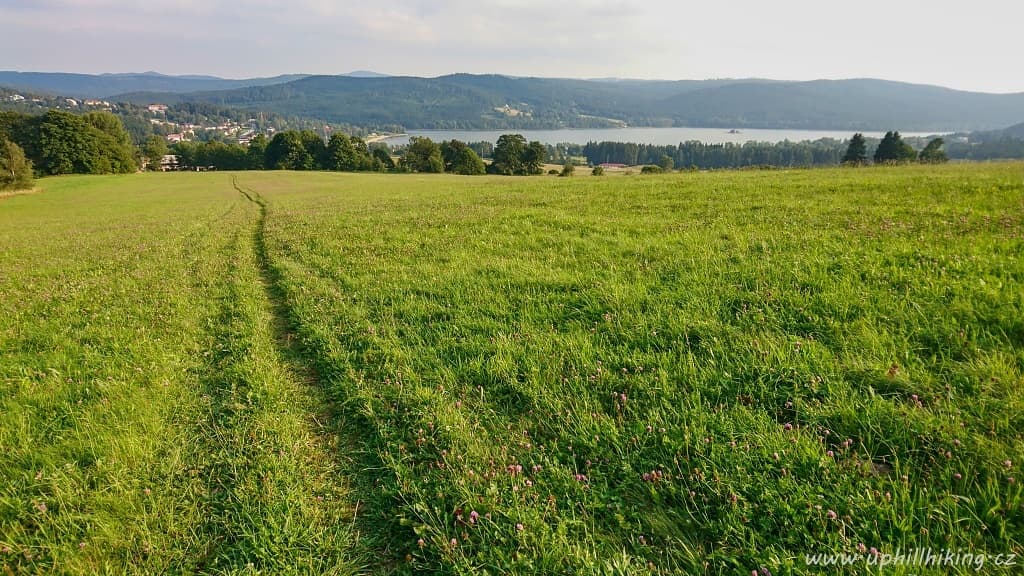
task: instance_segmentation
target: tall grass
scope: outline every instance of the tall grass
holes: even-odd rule
[[[43,179],[41,193],[0,200],[0,572],[80,574],[406,573],[819,574],[805,554],[848,552],[862,561],[828,569],[832,573],[974,573],[974,566],[873,568],[867,559],[917,548],[1020,555],[1024,541],[1024,500],[1016,475],[1024,456],[1024,165],[1016,164],[691,174],[575,179],[281,173],[181,174]],[[1015,566],[985,565],[986,573],[1015,573]]]
[[[778,573],[809,571],[803,553],[929,547],[1004,553],[1022,549],[1022,498],[1014,467],[1022,455],[1022,369],[1024,362],[1021,165],[680,175],[607,180],[404,178],[272,175],[247,180],[269,200],[268,245],[301,337],[379,455],[381,492],[372,504],[402,570],[443,572],[749,573],[762,568]]]

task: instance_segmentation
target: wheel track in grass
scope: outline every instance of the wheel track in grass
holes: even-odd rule
[[[317,363],[299,340],[293,315],[288,306],[282,275],[270,257],[266,240],[266,224],[268,212],[268,201],[258,192],[239,183],[237,176],[232,176],[232,185],[247,201],[258,207],[259,213],[252,235],[253,256],[256,262],[265,306],[269,313],[271,323],[270,330],[281,362],[294,381],[300,384],[305,397],[303,407],[307,413],[308,427],[315,440],[319,454],[331,463],[331,475],[334,482],[346,485],[346,491],[355,492],[349,485],[354,482],[363,485],[373,486],[366,472],[374,465],[365,457],[367,451],[357,434],[351,427],[339,401],[333,399],[325,379],[318,370]],[[361,561],[361,572],[378,573],[394,568],[382,555],[370,549],[376,539],[366,517],[365,507],[360,499],[349,498],[346,513],[355,537],[353,555]]]

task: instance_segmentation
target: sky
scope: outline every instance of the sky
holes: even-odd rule
[[[990,92],[1024,92],[1024,76],[1019,69],[1024,2],[1017,0],[852,0],[841,2],[825,0],[645,0],[641,2],[594,0],[394,0],[347,2],[324,0],[180,0],[140,2],[136,0],[0,0],[0,70],[92,73],[157,71],[167,74],[202,74],[239,78],[295,73],[334,74],[366,69],[396,75],[435,76],[458,72],[550,77],[696,79],[753,77],[796,80],[871,77]]]

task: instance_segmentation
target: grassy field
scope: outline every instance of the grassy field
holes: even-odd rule
[[[0,200],[0,565],[5,573],[264,573],[884,574],[979,573],[976,560],[955,567],[877,566],[884,555],[919,548],[988,554],[980,573],[1019,573],[1024,557],[999,567],[995,555],[1024,553],[1024,494],[1016,477],[1024,449],[1024,164],[707,173],[611,178],[530,178],[274,173],[165,174],[41,180],[42,193]],[[850,567],[811,567],[805,553],[857,554]]]

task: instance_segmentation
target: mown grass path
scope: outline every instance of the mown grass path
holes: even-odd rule
[[[3,319],[0,323],[0,482],[0,573],[131,574],[345,574],[359,572],[370,555],[360,548],[353,524],[355,513],[335,436],[327,431],[329,416],[316,394],[316,374],[305,367],[293,349],[261,246],[262,209],[236,192],[227,176],[197,180],[184,175],[46,180],[44,194],[4,200],[0,248]]]
[[[269,206],[267,200],[252,188],[241,185],[237,177],[231,180],[236,190],[259,209],[259,216],[251,237],[265,300],[280,361],[285,367],[293,382],[301,384],[301,390],[310,426],[323,453],[331,455],[334,460],[328,466],[332,468],[335,481],[351,484],[349,528],[353,531],[349,537],[359,541],[348,544],[349,550],[357,550],[363,572],[375,573],[390,570],[394,563],[390,555],[378,553],[389,546],[386,535],[380,534],[371,515],[388,514],[378,506],[367,505],[378,491],[378,472],[382,467],[371,446],[359,432],[363,425],[353,423],[359,418],[347,408],[345,398],[337,394],[342,388],[333,385],[320,374],[321,360],[303,346],[296,332],[296,319],[287,304],[288,299],[283,282],[282,271],[274,262],[268,252],[266,234]]]

